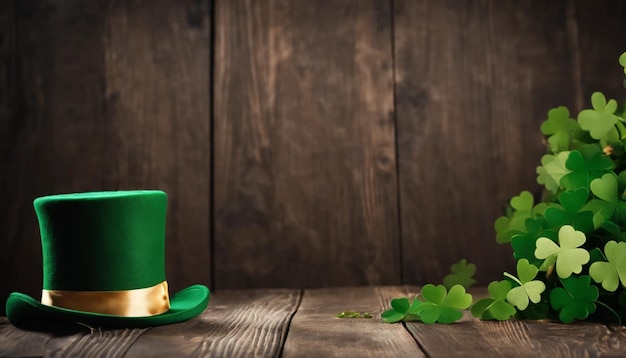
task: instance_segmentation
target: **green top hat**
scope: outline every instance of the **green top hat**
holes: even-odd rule
[[[43,255],[43,281],[42,300],[38,301],[27,295],[15,292],[10,295],[5,306],[9,322],[19,327],[33,321],[74,322],[97,326],[114,327],[146,327],[180,322],[196,316],[207,307],[210,293],[204,285],[194,285],[183,290],[169,298],[164,263],[164,245],[167,196],[163,191],[112,191],[46,196],[35,200],[34,204],[40,227]]]

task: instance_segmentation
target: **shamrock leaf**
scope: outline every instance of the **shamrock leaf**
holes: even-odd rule
[[[617,108],[617,102],[612,99],[607,103],[605,96],[601,92],[596,92],[592,94],[591,100],[593,109],[587,109],[580,112],[578,116],[578,122],[581,128],[588,131],[593,139],[601,140],[602,146],[619,141],[619,134],[615,126],[618,120],[614,114]]]
[[[598,145],[585,145],[579,150],[571,151],[566,162],[566,166],[571,172],[563,176],[560,183],[567,190],[575,190],[579,188],[584,188],[589,189],[591,181],[602,176],[614,168],[614,164],[610,157],[604,155],[601,149]]]
[[[567,151],[566,152],[562,152],[556,155],[552,155],[548,154],[543,156],[541,160],[542,165],[537,168],[537,182],[545,186],[547,190],[553,193],[557,192],[561,186],[560,182],[563,177],[572,171],[565,166],[571,152]]]
[[[464,287],[460,285],[453,286],[448,292],[443,285],[435,286],[431,284],[426,284],[421,291],[421,296],[425,299],[416,307],[416,311],[423,323],[430,324],[436,322],[444,324],[451,323],[461,318],[463,314],[461,310],[468,308],[472,302],[472,296],[466,292]]]
[[[624,52],[619,58],[619,63],[624,67],[624,71],[626,75],[626,52]]]
[[[532,280],[536,277],[538,270],[536,266],[530,264],[528,260],[522,259],[517,262],[517,278],[505,271],[504,275],[520,285],[511,289],[506,296],[507,301],[523,311],[528,307],[530,301],[534,303],[540,302],[541,298],[541,294],[546,288],[545,284],[541,281],[537,280]]]
[[[595,282],[602,283],[602,287],[606,290],[612,292],[617,291],[620,281],[625,288],[626,286],[626,242],[622,242],[608,241],[603,249],[608,262],[597,261],[592,264],[589,269],[589,273]]]
[[[540,268],[546,270],[556,262],[556,269],[557,273],[560,278],[567,278],[573,273],[580,273],[583,265],[589,262],[590,256],[588,251],[579,247],[586,242],[586,237],[584,233],[577,231],[570,225],[565,225],[559,229],[558,237],[559,245],[548,238],[543,237],[538,239],[536,242],[535,256],[539,259],[546,259]]]
[[[467,289],[477,282],[473,277],[476,271],[476,267],[475,264],[471,263],[468,264],[466,259],[462,259],[456,263],[451,266],[451,273],[446,276],[443,281],[444,286],[449,289],[458,283]]]
[[[540,204],[533,207],[534,199],[531,193],[527,191],[523,191],[517,196],[513,197],[510,201],[510,205],[514,212],[509,217],[503,216],[498,218],[495,222],[494,227],[497,233],[496,238],[497,242],[500,243],[509,242],[513,236],[524,232],[525,228],[525,221],[530,218],[534,218],[538,215],[542,215],[547,205]]]
[[[563,323],[569,323],[576,319],[582,320],[592,313],[596,311],[596,306],[594,302],[598,299],[599,291],[597,287],[590,284],[590,277],[587,275],[578,277],[572,276],[566,279],[561,279],[562,287],[558,287],[553,289],[550,294],[550,301],[552,306],[555,310],[560,311],[559,318]]]
[[[570,149],[570,143],[572,139],[577,137],[580,135],[581,129],[578,123],[574,119],[570,118],[569,111],[566,107],[561,106],[556,108],[551,109],[548,113],[548,118],[542,123],[540,128],[542,133],[549,136],[547,141],[550,145],[550,150],[554,153],[565,151]]]
[[[592,180],[590,187],[592,192],[597,199],[592,200],[584,207],[594,212],[596,219],[594,218],[598,227],[605,221],[614,218],[618,224],[625,223],[626,221],[626,202],[620,199],[618,193],[619,188],[618,179],[614,173],[607,173],[600,178]]]
[[[547,237],[554,241],[558,240],[556,231],[551,229],[545,230],[543,226],[545,221],[542,217],[537,219],[526,219],[526,228],[525,232],[513,236],[511,240],[511,245],[514,251],[514,257],[516,260],[525,259],[532,263],[538,265],[542,263],[535,257],[534,252],[536,248],[536,242],[539,237]]]
[[[594,229],[593,212],[587,210],[581,211],[587,200],[590,192],[584,188],[577,189],[564,192],[559,195],[559,200],[562,206],[555,206],[547,208],[545,212],[545,219],[550,228],[559,228],[566,224],[571,225],[577,230],[587,233],[591,233]]]
[[[397,298],[391,300],[391,309],[385,311],[381,314],[381,318],[383,322],[392,323],[403,321],[413,321],[419,319],[416,315],[412,314],[415,309],[420,303],[420,301],[414,299],[412,303],[406,298]]]
[[[488,290],[490,297],[479,300],[472,306],[471,310],[472,316],[485,320],[489,320],[493,319],[498,320],[506,320],[516,314],[516,308],[506,301],[507,293],[512,289],[512,282],[505,280],[501,281],[494,281],[489,284]]]

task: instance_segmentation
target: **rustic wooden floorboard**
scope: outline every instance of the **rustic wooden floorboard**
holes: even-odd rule
[[[406,327],[429,357],[457,356],[462,357],[489,357],[493,356],[510,357],[548,356],[553,357],[625,356],[626,352],[626,343],[622,326],[613,329],[598,323],[583,323],[565,324],[554,322],[524,320],[494,321],[481,321],[472,317],[469,312],[465,312],[463,319],[455,324],[447,325],[427,325],[417,322],[406,323]],[[470,290],[475,300],[485,296],[487,292],[483,289]],[[418,291],[414,289],[407,292],[407,296],[411,296]]]
[[[9,323],[6,317],[0,317],[0,357],[38,357],[48,355],[52,355],[53,352],[59,352],[64,350],[85,335],[85,333],[77,332],[55,332],[54,334],[41,332],[36,332],[21,330],[16,328]]]
[[[306,290],[276,289],[224,291],[214,294],[207,310],[200,316],[184,323],[143,329],[102,330],[96,327],[55,328],[51,331],[25,331],[13,327],[5,317],[0,317],[0,357],[155,357],[237,357],[248,356],[271,357],[365,357],[369,356],[430,357],[620,357],[626,354],[626,326],[606,325],[595,323],[562,324],[557,322],[535,321],[480,321],[467,313],[461,321],[450,325],[426,325],[419,322],[389,324],[380,322],[380,313],[389,307],[390,299],[397,297],[413,297],[420,289],[416,286],[387,286],[382,287],[327,288]],[[335,314],[344,310],[366,311],[372,314],[372,319],[338,319]],[[483,288],[470,290],[475,299],[483,297],[487,291]]]
[[[301,294],[299,290],[276,290],[222,291],[214,295],[207,310],[198,318],[176,325],[155,327],[144,333],[135,343],[127,353],[126,357],[147,357],[154,356],[177,357],[235,357],[250,356],[275,357],[280,355],[290,321],[300,302]]]
[[[424,355],[411,336],[401,324],[390,325],[380,321],[380,313],[383,309],[388,308],[389,299],[393,297],[404,296],[405,289],[401,287],[362,287],[356,288],[315,289],[305,291],[299,310],[293,318],[284,348],[283,357],[365,357],[369,356],[402,357],[420,357]],[[366,311],[372,314],[373,318],[346,319],[335,318],[336,314],[345,310]]]

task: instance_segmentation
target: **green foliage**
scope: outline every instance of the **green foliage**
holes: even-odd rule
[[[393,323],[401,321],[414,321],[420,318],[417,316],[416,307],[421,303],[417,300],[410,301],[406,298],[396,298],[391,300],[391,309],[384,311],[381,315],[381,319],[385,322],[389,323]]]
[[[460,319],[463,315],[462,310],[466,309],[472,304],[472,296],[466,292],[464,287],[460,285],[455,285],[448,291],[445,286],[441,285],[436,286],[431,284],[427,284],[422,288],[421,293],[418,297],[411,301],[406,298],[396,298],[391,301],[391,309],[385,311],[380,315],[383,321],[389,323],[393,323],[401,321],[411,321],[420,320],[427,324],[437,323],[446,324],[454,322]]]
[[[582,129],[589,131],[592,138],[599,140],[601,144],[606,145],[609,143],[614,143],[619,141],[619,132],[615,126],[619,119],[614,114],[617,109],[617,103],[613,98],[607,102],[605,97],[601,92],[596,92],[592,94],[591,100],[593,109],[588,109],[581,111],[578,117],[578,121]]]
[[[626,108],[619,108],[615,99],[608,100],[600,91],[591,95],[591,108],[582,110],[575,121],[566,107],[557,107],[550,110],[540,129],[545,136],[548,146],[537,170],[537,182],[545,188],[541,201],[537,203],[530,191],[524,191],[510,200],[506,214],[496,219],[494,225],[497,243],[510,243],[517,263],[517,276],[504,272],[506,280],[491,282],[488,288],[490,296],[476,302],[470,310],[473,316],[486,320],[505,320],[513,317],[534,319],[558,317],[564,323],[604,316],[595,313],[598,304],[614,316],[621,325],[620,315],[626,316]],[[468,287],[474,283],[475,266],[462,260],[452,266],[452,273],[444,279],[445,286],[424,285],[420,295],[412,301],[406,298],[391,300],[391,308],[382,314],[383,321],[389,322],[420,320],[425,323],[450,323],[462,318],[462,311],[470,306],[472,299],[463,286]],[[618,58],[626,73],[626,51]]]
[[[551,109],[540,128],[547,142],[546,152],[537,168],[537,182],[545,188],[539,203],[526,191],[511,200],[509,210],[494,222],[497,243],[510,243],[517,266],[517,276],[505,272],[508,281],[493,282],[489,288],[490,297],[479,301],[472,307],[472,314],[482,319],[506,319],[514,315],[519,318],[558,318],[565,323],[592,318],[604,319],[603,313],[610,313],[620,320],[618,312],[626,318],[626,109],[613,99],[608,100],[602,93],[596,92],[591,95],[591,106],[574,116],[564,106]],[[618,58],[626,74],[626,52]],[[605,309],[595,313],[598,305]],[[511,306],[518,312],[512,314]]]
[[[560,246],[548,238],[542,237],[536,241],[535,257],[545,260],[541,267],[545,271],[556,263],[556,269],[557,273],[560,278],[566,278],[575,273],[580,273],[583,265],[589,262],[590,256],[588,251],[579,247],[586,242],[585,234],[575,230],[571,225],[563,225],[559,231],[558,235],[558,239]]]
[[[506,296],[507,301],[522,311],[528,307],[529,301],[535,303],[539,303],[541,299],[541,294],[546,288],[545,283],[539,280],[534,280],[538,272],[538,268],[535,266],[530,264],[528,260],[522,259],[517,262],[517,278],[505,271],[504,275],[512,280],[520,286],[510,289]]]
[[[479,300],[472,306],[471,310],[472,316],[485,320],[507,320],[516,314],[516,308],[507,301],[507,295],[512,288],[512,282],[505,280],[502,281],[494,281],[489,284],[488,290],[490,297]]]
[[[444,277],[443,282],[444,286],[448,289],[452,288],[455,285],[460,285],[467,289],[476,283],[476,281],[473,277],[476,271],[476,266],[472,263],[468,263],[466,259],[462,259],[451,266],[451,273]]]
[[[574,119],[570,118],[569,111],[566,107],[561,106],[556,108],[551,109],[548,113],[548,119],[542,123],[540,128],[542,133],[548,136],[547,140],[550,145],[550,150],[555,153],[568,150],[570,149],[571,142],[582,135],[582,131],[579,124]]]
[[[590,314],[596,311],[596,307],[595,303],[599,295],[599,291],[597,287],[590,284],[590,278],[587,274],[579,277],[572,276],[566,279],[561,280],[563,287],[557,287],[552,290],[550,294],[550,300],[553,308],[559,311],[559,319],[564,323],[571,323],[574,319],[583,320]]]
[[[417,304],[416,311],[422,322],[429,324],[436,322],[444,324],[455,322],[461,318],[463,314],[461,310],[467,309],[472,304],[472,296],[466,292],[464,287],[460,285],[453,286],[448,292],[445,286],[441,285],[435,286],[431,284],[426,284],[421,291],[421,296],[424,300]]]
[[[561,152],[555,155],[547,154],[542,157],[541,162],[541,166],[537,167],[537,172],[538,176],[537,180],[539,184],[545,185],[546,189],[555,195],[560,190],[561,186],[560,182],[563,177],[571,172],[566,166],[566,163],[570,154],[569,150],[564,152]]]
[[[592,264],[589,269],[589,273],[595,282],[601,283],[604,289],[610,292],[616,291],[620,282],[626,288],[626,242],[620,242],[610,241],[605,245],[604,252],[605,256],[608,262],[603,262],[599,261]]]
[[[601,177],[605,174],[610,172],[613,168],[614,164],[610,157],[604,155],[600,146],[596,144],[590,144],[582,147],[579,152],[578,150],[571,151],[566,162],[566,168],[571,171],[561,178],[561,186],[567,190],[575,190],[579,188],[584,188],[589,189],[591,181]]]

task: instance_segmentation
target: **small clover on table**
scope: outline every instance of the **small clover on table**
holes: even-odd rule
[[[565,225],[560,228],[558,235],[559,246],[549,238],[541,237],[536,242],[535,256],[539,259],[546,259],[539,269],[548,270],[552,265],[556,264],[556,272],[560,278],[567,278],[573,273],[580,273],[583,265],[589,262],[590,256],[588,251],[579,247],[586,242],[586,237],[584,233],[577,231],[571,225]]]
[[[462,259],[456,263],[451,266],[451,273],[446,276],[443,281],[445,287],[449,289],[455,285],[459,284],[467,289],[476,283],[476,281],[473,277],[476,271],[476,266],[472,263],[468,263],[466,259]]]
[[[590,284],[590,277],[587,275],[578,277],[572,276],[566,279],[561,279],[562,287],[557,287],[552,290],[550,294],[550,301],[552,306],[555,310],[560,311],[559,318],[563,323],[571,323],[574,319],[583,320],[596,310],[595,303],[599,295],[599,291],[597,287]]]
[[[503,274],[515,282],[520,286],[515,287],[508,291],[506,298],[508,302],[515,306],[520,310],[524,310],[529,306],[529,301],[535,303],[539,303],[541,299],[541,294],[546,289],[546,285],[541,280],[533,280],[536,276],[538,272],[538,268],[535,266],[530,264],[528,260],[522,259],[517,262],[517,272],[518,278],[506,272]]]
[[[620,242],[610,241],[605,245],[604,252],[608,262],[597,261],[592,264],[589,269],[589,274],[595,281],[599,283],[601,282],[604,289],[610,292],[617,291],[620,281],[625,288],[626,286],[626,242]]]
[[[448,292],[443,285],[435,286],[431,284],[426,284],[421,291],[421,296],[424,300],[415,308],[422,322],[429,324],[436,322],[444,324],[455,322],[461,318],[463,314],[461,310],[467,309],[472,304],[472,296],[466,292],[464,287],[460,285],[453,286]]]
[[[417,306],[422,302],[415,299],[411,302],[406,298],[396,298],[391,300],[391,309],[384,311],[381,315],[383,322],[392,323],[403,321],[414,321],[419,319],[415,311]]]
[[[507,294],[512,288],[512,282],[505,280],[501,281],[494,281],[489,284],[488,290],[490,297],[479,300],[472,306],[471,310],[472,316],[485,320],[506,320],[515,315],[516,311],[515,307],[506,301]]]

